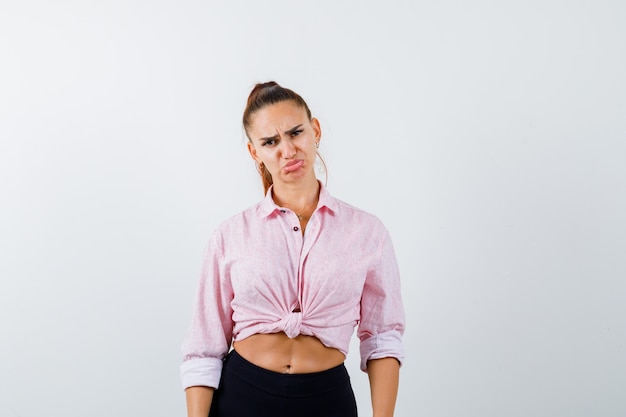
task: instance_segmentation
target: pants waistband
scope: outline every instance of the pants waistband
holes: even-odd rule
[[[344,363],[333,368],[319,372],[303,374],[284,374],[264,369],[246,360],[233,349],[224,360],[223,374],[228,373],[230,377],[239,379],[243,382],[253,386],[270,394],[294,396],[311,396],[330,391],[350,385],[350,379]]]

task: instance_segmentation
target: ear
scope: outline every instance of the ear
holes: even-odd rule
[[[318,119],[316,118],[312,118],[310,122],[313,128],[315,134],[315,138],[318,143],[321,139],[321,127]]]
[[[247,144],[247,148],[250,155],[252,159],[256,161],[257,163],[261,163],[261,161],[259,157],[257,155],[256,149],[254,145],[251,141],[248,141]]]

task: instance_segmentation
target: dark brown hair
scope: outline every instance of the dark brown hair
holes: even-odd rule
[[[312,116],[308,106],[302,97],[290,89],[282,87],[277,83],[273,81],[256,84],[249,95],[243,115],[243,126],[249,141],[251,140],[248,134],[248,130],[251,125],[252,116],[258,111],[270,105],[285,101],[291,101],[306,111],[307,117],[311,120]],[[265,194],[273,182],[271,175],[264,165],[257,163],[257,169],[261,177],[263,184]],[[325,168],[325,164],[322,158],[322,162]],[[321,157],[318,152],[318,157]]]

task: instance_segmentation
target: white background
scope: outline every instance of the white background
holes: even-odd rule
[[[240,120],[248,92],[255,82],[273,79],[303,95],[324,128],[321,150],[329,167],[328,188],[335,196],[378,215],[391,231],[401,269],[407,316],[406,349],[396,416],[430,416],[626,416],[626,4],[622,1],[272,1],[0,1],[0,417],[63,416],[185,416],[183,393],[179,384],[180,343],[187,328],[204,246],[212,230],[224,219],[261,199],[262,189],[246,150]],[[358,369],[358,345],[353,343],[348,363],[362,416],[370,415],[367,379]]]

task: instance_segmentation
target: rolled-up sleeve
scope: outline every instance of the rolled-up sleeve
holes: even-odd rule
[[[232,340],[233,327],[231,302],[233,294],[227,267],[223,260],[223,252],[219,243],[218,235],[214,234],[209,242],[196,295],[190,328],[182,344],[183,363],[180,368],[181,381],[184,389],[193,386],[204,386],[217,388],[219,384],[224,356],[228,353]]]
[[[404,359],[404,350],[402,341],[405,325],[405,318],[401,294],[400,275],[391,239],[388,231],[384,229],[381,241],[379,256],[370,269],[366,278],[361,299],[361,317],[357,334],[360,340],[361,369],[366,372],[368,360],[390,357],[396,358],[401,364]]]

